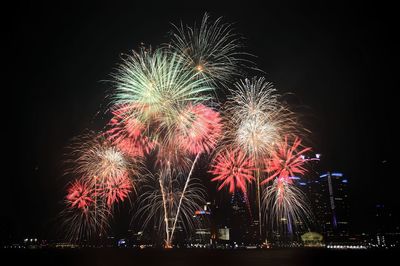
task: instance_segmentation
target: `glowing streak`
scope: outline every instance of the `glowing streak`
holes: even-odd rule
[[[178,206],[177,211],[172,229],[171,238],[171,243],[173,238],[173,237],[176,226],[177,221],[179,217],[181,205],[187,188],[195,165],[197,161],[200,156],[200,153],[198,153],[195,158],[189,173],[184,186],[181,197],[180,197]]]
[[[160,189],[162,196],[164,212],[164,216],[165,230],[166,234],[165,247],[170,247],[171,245],[169,233],[169,229],[168,212],[166,203],[167,201],[166,196],[164,190],[164,186],[162,180],[162,178],[159,178]]]

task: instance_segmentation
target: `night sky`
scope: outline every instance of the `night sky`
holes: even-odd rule
[[[389,98],[394,98],[396,70],[390,63],[394,54],[394,27],[389,7],[379,7],[366,3],[350,6],[335,1],[331,4],[283,5],[258,4],[247,1],[223,6],[201,5],[203,1],[192,1],[196,6],[182,5],[158,6],[157,1],[142,1],[142,6],[132,3],[109,6],[98,4],[87,5],[66,3],[49,5],[37,4],[33,1],[19,4],[4,11],[10,14],[6,35],[10,45],[3,53],[7,59],[3,89],[3,141],[6,145],[2,152],[6,159],[3,164],[0,222],[2,236],[23,237],[29,235],[55,237],[59,222],[57,215],[61,208],[66,180],[62,177],[64,148],[70,139],[86,129],[101,129],[106,121],[107,95],[112,87],[106,81],[122,54],[128,52],[143,43],[155,46],[168,40],[167,33],[171,28],[170,23],[184,22],[190,24],[201,19],[205,11],[215,18],[223,15],[226,22],[234,22],[236,31],[245,37],[246,51],[256,55],[255,61],[268,79],[283,93],[293,93],[292,100],[304,114],[304,121],[312,132],[310,139],[316,152],[321,152],[328,170],[342,171],[349,178],[353,229],[357,232],[369,229],[371,211],[377,202],[399,207],[397,198],[399,179],[389,168],[394,168],[394,158],[389,155],[389,148],[396,144],[392,116]]]

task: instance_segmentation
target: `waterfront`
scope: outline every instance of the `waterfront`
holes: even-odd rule
[[[157,250],[151,249],[145,250],[123,249],[113,249],[44,249],[40,250],[4,249],[0,251],[3,261],[7,261],[4,265],[20,265],[29,263],[35,265],[116,265],[120,266],[125,265],[159,265],[170,266],[189,265],[193,266],[198,265],[245,265],[250,265],[254,266],[261,265],[281,266],[302,265],[343,265],[353,262],[357,262],[357,264],[364,265],[389,262],[393,260],[398,250],[340,250],[318,249],[281,249],[259,250],[190,250],[186,249],[174,250]]]

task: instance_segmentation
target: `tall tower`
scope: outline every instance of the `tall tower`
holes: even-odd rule
[[[327,172],[327,173],[320,175],[318,180],[310,181],[310,191],[312,195],[312,206],[316,220],[317,230],[321,231],[328,239],[335,240],[348,236],[349,227],[349,210],[348,187],[348,180],[342,173],[336,172]]]

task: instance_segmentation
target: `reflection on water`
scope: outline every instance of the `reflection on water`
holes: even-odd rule
[[[119,266],[128,265],[146,265],[181,266],[179,265],[192,266],[201,265],[206,266],[210,265],[251,266],[263,265],[268,266],[285,265],[289,266],[316,265],[320,266],[331,265],[347,265],[351,262],[355,262],[359,265],[381,264],[385,262],[389,262],[395,259],[396,250],[340,250],[318,249],[287,249],[255,250],[154,250],[146,250],[138,251],[131,249],[80,249],[58,250],[10,250],[0,250],[0,258],[2,258],[2,266],[4,261],[8,261],[10,265],[73,265],[115,265]]]

